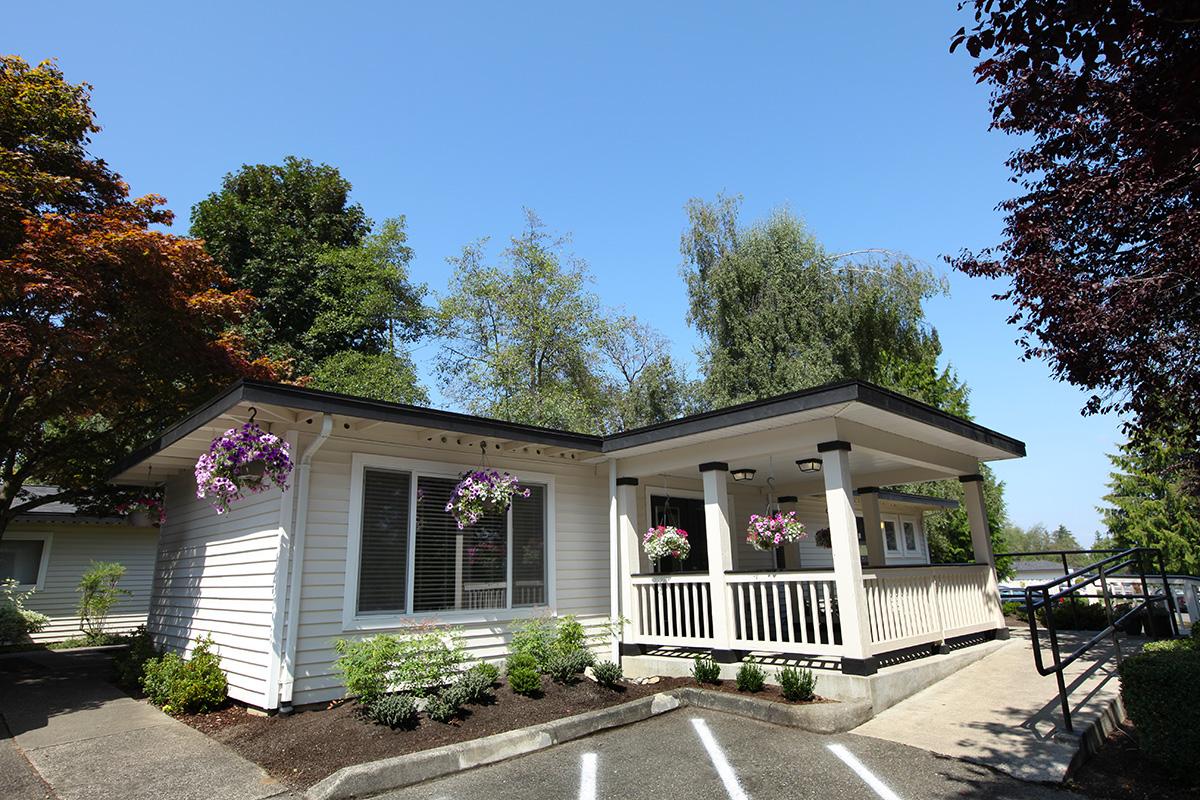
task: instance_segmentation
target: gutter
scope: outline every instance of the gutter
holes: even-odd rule
[[[333,415],[322,413],[320,432],[304,451],[300,459],[296,485],[296,500],[297,506],[292,547],[288,554],[291,578],[287,596],[287,617],[281,644],[282,656],[282,678],[279,695],[279,713],[291,713],[295,674],[295,659],[298,637],[301,586],[303,574],[305,535],[307,523],[311,460],[331,435],[333,424]]]

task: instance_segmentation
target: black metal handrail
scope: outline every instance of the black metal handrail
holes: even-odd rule
[[[1065,576],[1024,589],[1026,613],[1030,627],[1036,668],[1041,676],[1055,675],[1066,729],[1073,732],[1068,692],[1063,671],[1102,640],[1112,637],[1118,666],[1122,658],[1118,631],[1128,620],[1142,613],[1149,615],[1150,605],[1161,601],[1166,603],[1172,634],[1178,636],[1177,622],[1169,604],[1171,593],[1161,552],[1156,548],[1133,548],[1125,550],[1110,550],[1049,551],[997,554],[997,557],[1061,555],[1064,567]],[[1078,598],[1104,600],[1107,626],[1063,659],[1051,602],[1067,600],[1071,600],[1077,626]],[[1136,569],[1136,577],[1140,578],[1142,594],[1121,595],[1121,600],[1140,599],[1141,604],[1114,619],[1112,596],[1108,590],[1108,579],[1124,569]],[[1044,622],[1053,660],[1049,667],[1044,664],[1035,609],[1040,607],[1047,609]],[[1113,554],[1072,572],[1067,565],[1067,555]],[[1163,582],[1163,595],[1150,594],[1145,559],[1151,555],[1159,568],[1152,574]],[[1097,583],[1101,586],[1099,594],[1082,592]],[[1035,606],[1035,594],[1041,595]],[[1126,573],[1118,577],[1132,577]]]

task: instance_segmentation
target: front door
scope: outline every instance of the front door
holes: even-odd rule
[[[651,495],[651,525],[668,525],[683,529],[688,533],[688,540],[691,546],[689,556],[681,564],[673,559],[664,560],[655,567],[655,572],[662,574],[684,571],[708,571],[707,541],[703,500],[696,498],[682,498]]]

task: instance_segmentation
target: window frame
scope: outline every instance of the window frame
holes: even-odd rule
[[[921,515],[906,514],[898,512],[889,512],[881,514],[881,536],[886,554],[893,555],[899,558],[922,558],[928,561],[928,554],[927,549],[923,544],[924,534]],[[895,522],[895,527],[897,548],[893,549],[887,546],[887,534],[885,526],[887,521]],[[904,522],[912,523],[914,535],[914,548],[908,548],[905,538],[904,528]]]
[[[17,591],[43,591],[45,584],[53,538],[53,531],[15,531],[9,530],[4,533],[3,541],[39,541],[43,543],[38,569],[36,582],[32,584],[18,584]]]
[[[407,609],[412,609],[415,584],[415,526],[417,503],[413,502],[420,477],[456,479],[466,470],[476,468],[478,464],[431,461],[370,454],[356,453],[352,455],[342,616],[342,631],[375,631],[393,629],[432,619],[458,624],[483,623],[516,619],[547,613],[556,613],[557,604],[555,586],[556,496],[555,475],[523,470],[516,473],[521,480],[545,486],[545,537],[546,602],[539,605],[486,609],[401,612],[358,613],[359,572],[362,544],[362,509],[365,474],[367,469],[407,472],[411,475],[405,593]],[[511,509],[508,513],[507,599],[510,605],[513,598]]]

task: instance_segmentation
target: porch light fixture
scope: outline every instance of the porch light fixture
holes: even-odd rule
[[[756,469],[744,468],[737,468],[730,471],[734,480],[738,482],[748,481],[753,479],[756,473]]]
[[[822,468],[822,459],[818,458],[808,458],[795,461],[801,472],[808,473],[820,472]]]

